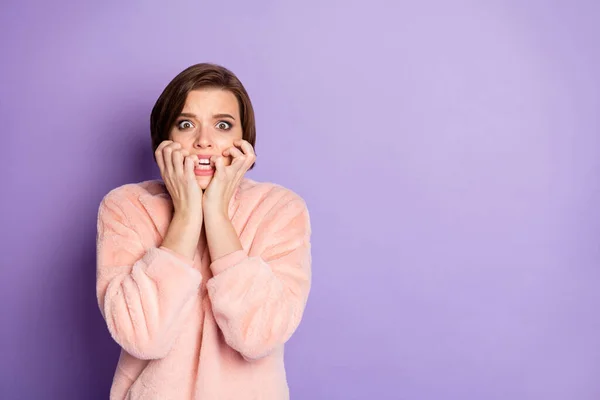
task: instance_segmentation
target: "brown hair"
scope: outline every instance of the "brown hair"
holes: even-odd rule
[[[255,147],[256,132],[254,111],[249,96],[241,82],[231,71],[224,67],[210,63],[200,63],[191,66],[179,73],[165,88],[157,100],[152,110],[150,118],[150,126],[153,154],[161,142],[168,139],[171,129],[184,106],[189,92],[201,88],[219,88],[232,92],[236,97],[238,101],[243,134],[242,138]]]

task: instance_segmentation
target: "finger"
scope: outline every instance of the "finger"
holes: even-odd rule
[[[164,148],[174,142],[170,140],[164,140],[158,145],[156,151],[155,149],[155,154],[161,152]]]
[[[189,155],[185,157],[184,162],[184,168],[185,174],[188,179],[194,179],[194,170],[195,166],[198,161],[198,159],[197,155]]]
[[[220,156],[212,156],[211,159],[213,162],[215,166],[215,173],[219,173],[220,174],[224,172],[225,165],[224,164],[224,157]]]
[[[234,159],[237,157],[243,156],[244,155],[242,151],[240,151],[237,147],[233,146],[224,151],[223,154],[225,156],[230,156]]]
[[[172,142],[164,148],[162,153],[164,158],[165,171],[167,175],[172,176],[176,175],[175,174],[173,160],[173,154],[177,149],[181,147],[180,143]]]
[[[247,155],[251,155],[254,154],[254,150],[252,145],[247,141],[242,139],[237,139],[234,141],[234,145],[239,147],[242,149],[243,153]]]
[[[247,168],[248,168],[253,164],[256,159],[256,154],[255,154],[253,146],[247,141],[242,139],[239,139],[235,141],[234,142],[235,145],[237,141],[237,145],[240,146],[246,157],[245,159]]]
[[[156,150],[155,151],[155,159],[158,165],[161,172],[161,173],[165,170],[165,165],[163,153],[163,149],[167,146],[173,142],[169,140],[164,140],[158,145]]]
[[[158,152],[155,152],[155,158],[161,174],[161,176],[164,175],[165,165],[164,159],[162,151]]]
[[[231,164],[230,162],[229,167],[225,166],[225,168],[231,168],[236,171],[240,169],[243,169],[245,164],[244,164],[246,157],[240,150],[236,149],[234,150],[230,150],[230,152],[234,154],[234,156],[232,156]]]
[[[179,177],[183,177],[184,175],[184,162],[186,157],[189,156],[189,151],[185,150],[175,150],[172,154],[173,163],[173,167],[176,175]]]
[[[241,150],[234,146],[228,149],[230,153],[233,156],[231,164],[232,165],[238,166],[238,168],[242,168],[246,159],[247,156]]]

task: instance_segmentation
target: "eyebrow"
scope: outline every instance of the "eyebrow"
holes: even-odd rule
[[[213,115],[213,119],[224,118],[229,118],[233,120],[235,120],[235,119],[232,115],[224,113],[219,113],[221,114],[217,114]],[[197,119],[197,117],[195,114],[191,113],[182,113],[181,112],[180,117],[185,117]]]

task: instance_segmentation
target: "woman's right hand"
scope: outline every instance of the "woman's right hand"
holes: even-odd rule
[[[182,149],[181,144],[170,140],[165,140],[159,144],[155,152],[156,159],[164,183],[171,196],[175,211],[193,217],[202,218],[202,199],[203,193],[196,180],[194,172],[195,165],[199,158],[195,155],[190,155],[189,151]]]

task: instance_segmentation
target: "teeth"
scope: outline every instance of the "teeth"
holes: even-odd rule
[[[201,165],[196,168],[196,169],[201,170],[209,170],[213,168],[209,165]]]
[[[210,164],[210,160],[208,159],[201,159],[199,160],[200,164],[204,164],[208,165]]]

